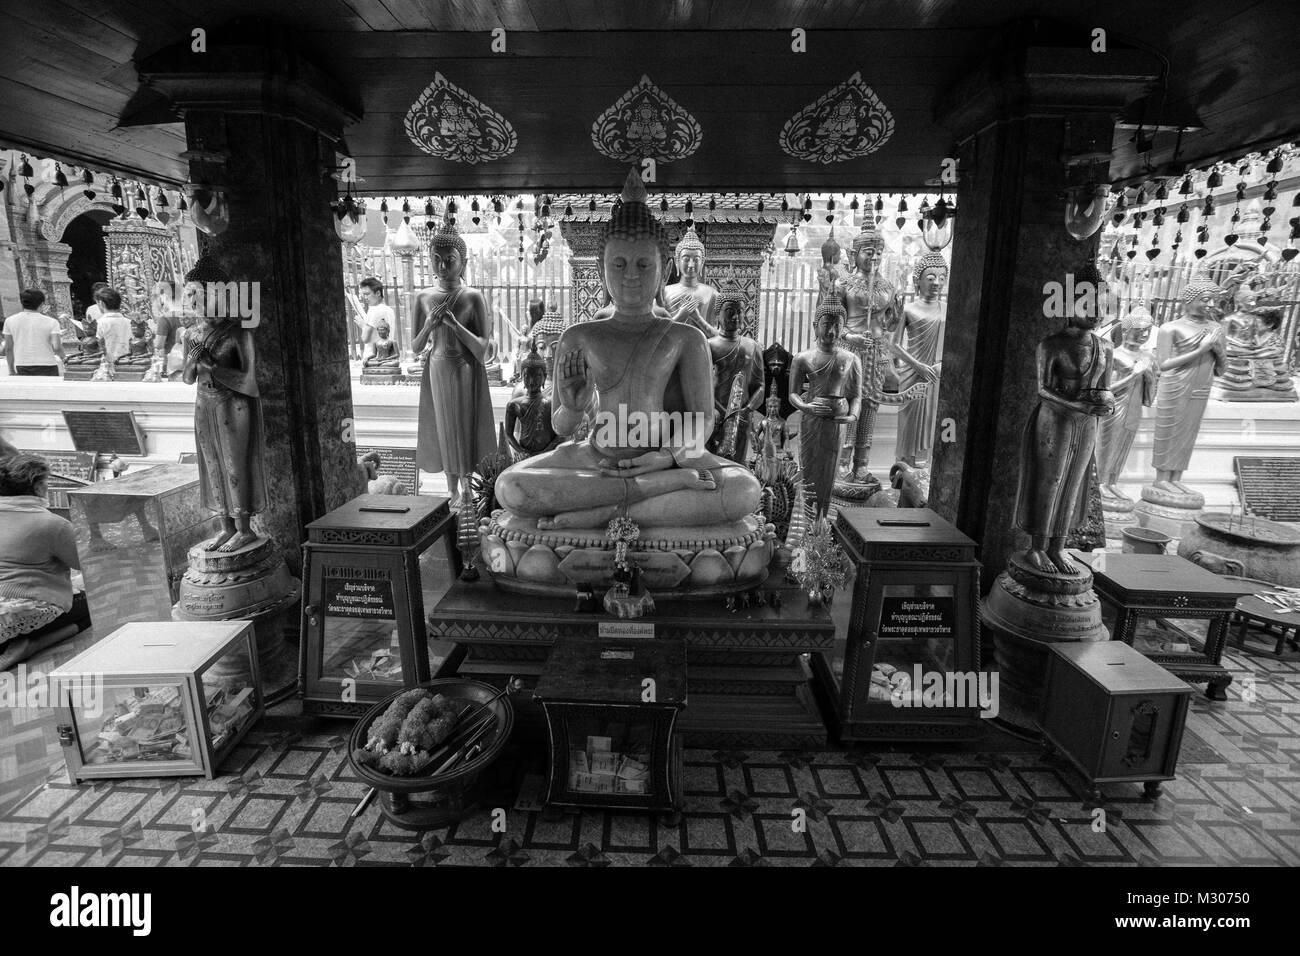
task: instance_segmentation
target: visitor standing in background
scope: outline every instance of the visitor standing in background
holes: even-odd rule
[[[361,341],[363,346],[370,346],[376,341],[375,329],[382,319],[392,331],[397,329],[395,313],[384,301],[384,289],[382,281],[378,277],[370,276],[360,280],[358,287],[358,297],[367,310],[361,332]]]
[[[115,289],[107,288],[98,292],[98,300],[102,311],[98,321],[98,335],[103,345],[103,350],[110,366],[128,352],[131,335],[130,321],[120,312],[121,304],[121,296]]]
[[[62,327],[58,320],[39,311],[47,299],[43,291],[36,289],[28,289],[21,292],[19,298],[24,310],[5,318],[3,327],[6,360],[10,374],[38,376],[60,376],[60,364],[63,360]]]
[[[97,322],[102,315],[104,310],[99,302],[99,296],[102,291],[111,288],[109,283],[101,281],[93,284],[91,292],[92,304],[88,306],[84,314],[85,320],[93,320]]]

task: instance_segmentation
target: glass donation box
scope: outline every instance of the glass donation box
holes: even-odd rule
[[[840,509],[833,533],[856,567],[847,638],[830,653],[814,655],[812,665],[834,706],[840,740],[935,740],[974,739],[983,735],[980,715],[996,716],[996,687],[992,675],[979,673],[980,642],[978,610],[980,565],[976,558],[976,543],[929,509]]]
[[[547,804],[631,810],[676,810],[681,804],[681,741],[675,730],[676,719],[686,704],[686,658],[684,641],[658,639],[607,641],[578,638],[559,638],[533,693],[541,702],[547,720],[550,758]]]
[[[456,546],[455,517],[449,512],[448,498],[367,494],[358,497],[308,525],[308,540],[303,547],[303,578],[308,592],[303,604],[299,667],[304,713],[358,717],[398,689],[426,682],[431,679],[425,608],[437,604],[460,570],[460,553]]]
[[[172,619],[172,608],[179,598],[179,584],[189,565],[188,549],[216,533],[218,523],[201,505],[197,465],[169,464],[149,468],[111,481],[98,482],[68,492],[69,507],[92,619],[99,633],[108,633],[132,621],[166,621]]]
[[[75,782],[94,778],[192,776],[213,777],[218,766],[265,711],[258,675],[254,627],[250,622],[215,622],[129,623],[50,674],[50,686],[64,717],[57,727],[70,775]]]

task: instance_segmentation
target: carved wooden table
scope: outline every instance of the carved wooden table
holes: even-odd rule
[[[1101,554],[1094,568],[1094,589],[1103,603],[1103,616],[1111,630],[1112,638],[1134,646],[1178,677],[1192,683],[1207,682],[1206,696],[1214,700],[1227,700],[1226,688],[1233,678],[1220,663],[1229,623],[1239,598],[1252,591],[1240,581],[1216,575],[1177,555]],[[1207,620],[1207,632],[1201,647],[1195,647],[1196,636],[1179,627],[1175,621]],[[1143,649],[1138,637],[1158,638],[1167,645],[1164,649]]]
[[[688,745],[792,748],[823,746],[827,738],[825,724],[809,685],[810,672],[806,656],[831,649],[835,627],[826,608],[809,608],[804,593],[773,574],[759,591],[780,593],[781,608],[766,605],[728,611],[722,599],[703,601],[659,601],[654,615],[635,621],[620,621],[606,614],[574,611],[574,600],[516,595],[497,590],[490,581],[456,582],[428,615],[430,639],[456,642],[456,649],[443,664],[438,677],[457,673],[501,686],[512,676],[533,688],[558,638],[576,638],[594,641],[630,637],[678,639],[686,642],[690,707],[684,713],[679,727]],[[532,714],[517,695],[517,716],[523,728],[546,733],[540,707]]]

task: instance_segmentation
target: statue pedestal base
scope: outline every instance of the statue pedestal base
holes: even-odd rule
[[[1127,498],[1112,498],[1102,497],[1102,506],[1107,549],[1118,549],[1123,546],[1123,529],[1138,525],[1138,518],[1135,512],[1136,503]]]
[[[738,521],[699,528],[671,527],[645,528],[628,553],[646,590],[655,596],[696,598],[732,594],[757,586],[766,578],[775,547],[773,526],[752,515]],[[605,528],[539,530],[535,522],[500,510],[480,524],[480,548],[483,561],[498,586],[507,591],[571,597],[577,587],[608,588],[614,584],[614,544],[605,536]]]
[[[138,382],[143,380],[152,367],[152,363],[142,365],[138,364],[118,364],[114,366],[114,380]]]
[[[100,367],[100,363],[92,364],[65,364],[63,377],[65,380],[86,381],[91,381]]]
[[[1299,399],[1294,383],[1288,382],[1286,388],[1282,389],[1254,386],[1242,389],[1230,389],[1216,383],[1211,389],[1210,399],[1230,403],[1295,402]]]
[[[377,366],[375,367],[363,367],[360,376],[360,383],[368,385],[378,385],[399,384],[402,378],[402,373],[400,368],[396,366]]]
[[[1171,538],[1170,548],[1176,548],[1179,540],[1193,528],[1204,507],[1204,497],[1198,493],[1183,494],[1170,492],[1148,485],[1142,488],[1141,499],[1133,509],[1139,524],[1143,527],[1162,532]]]
[[[290,573],[278,549],[269,539],[259,536],[250,544],[230,553],[206,551],[201,543],[189,550],[189,567],[181,581],[179,599],[172,611],[172,618],[181,621],[248,620],[254,622],[262,690],[269,703],[281,699],[297,688],[297,660],[285,643],[284,634],[296,632],[296,610],[300,595],[300,584]]]
[[[999,719],[1016,729],[1037,734],[1037,717],[1041,705],[1049,644],[1063,642],[1090,642],[1106,640],[1109,635],[1102,621],[1100,602],[1092,590],[1092,571],[1082,567],[1072,575],[1048,575],[1026,565],[1019,553],[1008,560],[1008,570],[998,576],[981,609],[981,621],[992,633],[999,673]]]

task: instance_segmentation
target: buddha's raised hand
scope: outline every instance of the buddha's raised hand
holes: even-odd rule
[[[593,396],[593,386],[590,380],[588,364],[582,349],[572,349],[562,354],[557,362],[559,394],[563,405],[569,409],[581,410],[586,408]]]

